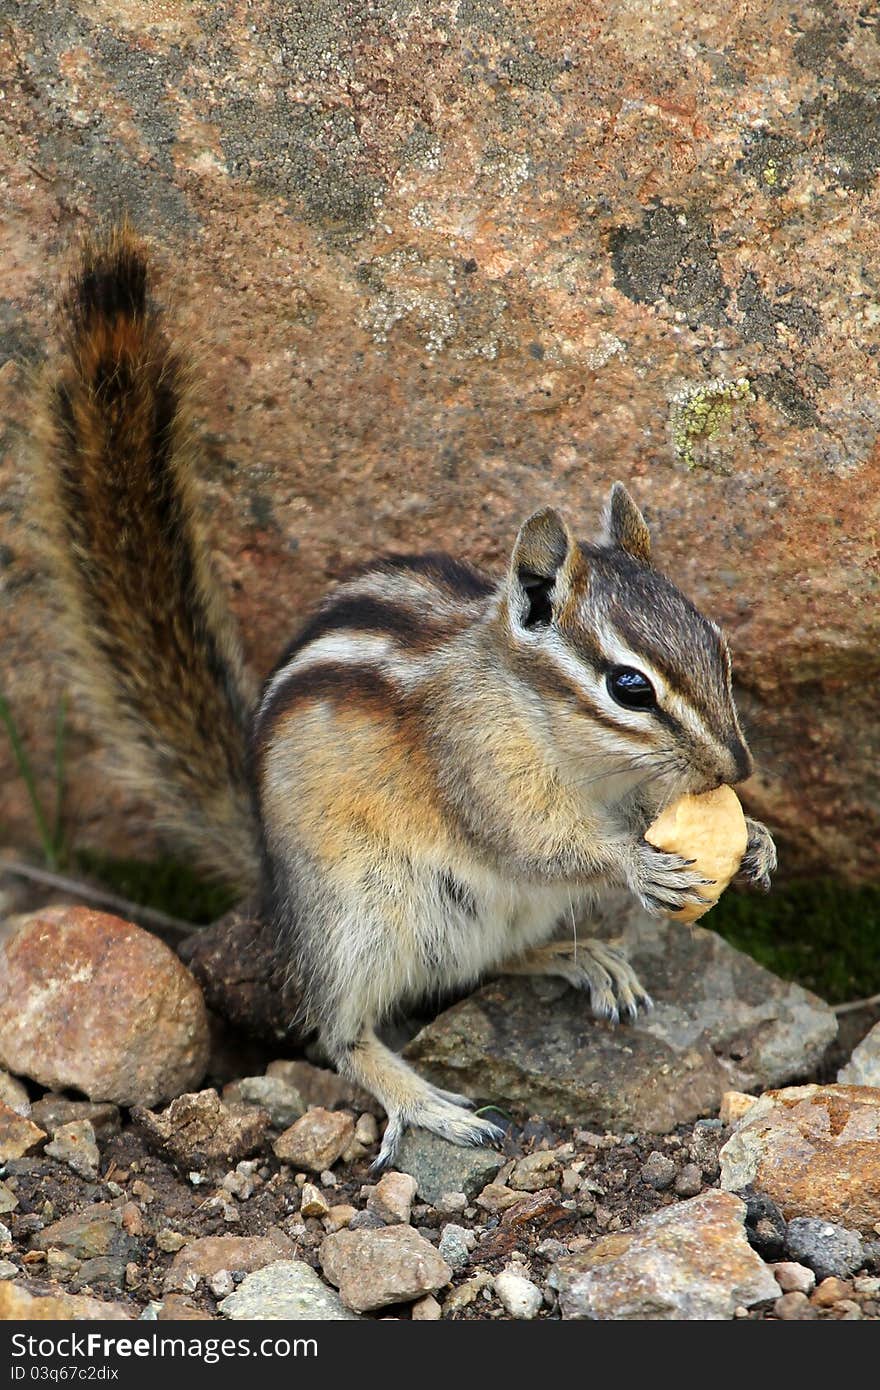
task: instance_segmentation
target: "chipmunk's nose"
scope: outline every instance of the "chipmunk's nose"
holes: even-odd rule
[[[732,774],[729,781],[734,784],[745,780],[752,774],[754,767],[752,755],[741,737],[735,736],[727,742],[727,749],[730,755]]]

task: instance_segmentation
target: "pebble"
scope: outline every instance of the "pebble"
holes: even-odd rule
[[[379,1136],[379,1129],[375,1116],[368,1112],[364,1112],[358,1118],[355,1128],[355,1137],[363,1146],[368,1147],[378,1142]]]
[[[676,1175],[676,1165],[670,1158],[659,1151],[653,1150],[639,1172],[644,1182],[659,1191],[665,1190],[671,1186]]]
[[[257,1160],[242,1160],[237,1164],[235,1169],[227,1173],[222,1180],[221,1187],[240,1202],[248,1201],[262,1181],[259,1176]]]
[[[703,1185],[702,1170],[695,1164],[691,1163],[683,1166],[676,1176],[674,1182],[674,1190],[678,1196],[686,1198],[696,1196],[701,1192]]]
[[[755,1103],[757,1097],[735,1090],[723,1092],[719,1113],[719,1119],[724,1126],[730,1126],[737,1123]]]
[[[136,1107],[131,1115],[152,1147],[187,1172],[191,1181],[204,1182],[204,1170],[218,1165],[233,1163],[253,1152],[262,1142],[269,1120],[266,1112],[250,1105],[223,1103],[216,1090],[211,1088],[198,1092],[179,1095],[162,1114]]]
[[[47,1135],[40,1127],[0,1100],[0,1164],[21,1157],[36,1151],[46,1139]]]
[[[629,1231],[602,1237],[587,1249],[559,1260],[548,1273],[548,1285],[557,1291],[563,1318],[680,1320],[719,1320],[731,1318],[736,1308],[776,1299],[780,1288],[770,1270],[750,1248],[744,1231],[745,1205],[730,1194],[712,1190],[656,1212]]]
[[[382,1228],[385,1224],[382,1218],[376,1213],[365,1210],[360,1211],[356,1211],[354,1216],[351,1217],[348,1225],[348,1229],[353,1230],[377,1230]]]
[[[849,1061],[839,1073],[837,1079],[839,1083],[880,1088],[880,1021],[873,1027],[854,1050]]]
[[[22,1287],[9,1281],[0,1283],[0,1321],[11,1321],[24,1322],[51,1320],[128,1320],[132,1317],[129,1310],[115,1302],[106,1302],[95,1298],[68,1294],[33,1295]]]
[[[797,1217],[788,1223],[787,1252],[790,1258],[811,1268],[820,1282],[833,1276],[843,1279],[859,1270],[864,1262],[864,1248],[860,1237],[854,1232],[832,1223],[819,1219],[807,1217]]]
[[[532,1320],[542,1308],[543,1296],[541,1290],[515,1267],[509,1266],[494,1279],[494,1291],[508,1314],[513,1318],[523,1320]]]
[[[367,1112],[379,1115],[383,1113],[379,1104],[369,1093],[328,1069],[316,1066],[304,1060],[278,1060],[268,1064],[265,1074],[270,1077],[279,1076],[295,1088],[301,1096],[306,1107],[325,1107],[331,1110],[341,1107],[350,1109],[358,1113]]]
[[[352,1219],[356,1214],[356,1208],[348,1204],[339,1204],[330,1207],[324,1220],[325,1229],[331,1233],[348,1227]]]
[[[0,1065],[55,1090],[76,1089],[92,1100],[151,1106],[191,1089],[204,1076],[209,1050],[208,1020],[200,987],[178,958],[157,936],[119,918],[81,906],[52,907],[16,919],[4,941],[4,987],[0,1000]]]
[[[16,1209],[19,1204],[19,1199],[7,1183],[0,1180],[0,1215],[6,1214]]]
[[[0,1280],[14,1279],[18,1275],[19,1271],[18,1267],[13,1263],[7,1259],[0,1259]]]
[[[54,1139],[45,1146],[45,1154],[64,1163],[75,1173],[85,1179],[93,1179],[97,1176],[100,1158],[91,1121],[86,1120],[79,1120],[59,1126],[56,1130]]]
[[[159,1249],[166,1253],[177,1253],[187,1242],[187,1238],[182,1234],[169,1228],[163,1228],[156,1233],[155,1242]]]
[[[772,1265],[773,1272],[783,1292],[798,1292],[809,1295],[815,1287],[816,1279],[814,1272],[805,1265],[792,1261],[782,1261]]]
[[[224,1087],[222,1099],[226,1102],[240,1102],[261,1107],[269,1116],[272,1126],[285,1130],[306,1112],[306,1105],[298,1089],[282,1076],[263,1075],[243,1078]]]
[[[432,1295],[428,1295],[412,1304],[411,1320],[440,1320],[442,1316],[442,1308],[437,1299]]]
[[[468,1206],[468,1198],[464,1192],[446,1192],[441,1195],[434,1204],[434,1209],[443,1214],[453,1215],[463,1213]]]
[[[235,1285],[232,1273],[226,1269],[221,1269],[208,1278],[208,1286],[213,1295],[219,1299],[225,1298],[233,1292]]]
[[[0,1068],[0,1101],[20,1115],[27,1117],[31,1112],[31,1104],[27,1090],[23,1083]]]
[[[818,1316],[816,1310],[802,1291],[792,1291],[784,1294],[775,1301],[773,1308],[775,1315],[782,1320],[809,1320],[814,1319]]]
[[[309,1265],[299,1260],[285,1260],[272,1263],[246,1276],[235,1291],[223,1299],[218,1307],[225,1317],[235,1320],[354,1320],[355,1314],[345,1307],[337,1293],[326,1285]]]
[[[318,1106],[309,1110],[279,1137],[273,1144],[274,1153],[283,1162],[317,1173],[329,1168],[339,1159],[354,1134],[354,1118],[346,1111],[328,1111]]]
[[[402,1302],[410,1302],[426,1294],[434,1294],[452,1278],[452,1269],[431,1244],[409,1226],[396,1225],[377,1230],[345,1230],[326,1237],[320,1251],[321,1264],[325,1274],[338,1288],[345,1304],[359,1313]]]
[[[558,1185],[561,1178],[561,1169],[559,1158],[551,1151],[538,1151],[527,1155],[517,1161],[507,1181],[509,1187],[518,1191],[536,1192],[548,1187]]]
[[[433,1205],[446,1193],[462,1192],[471,1201],[496,1174],[502,1163],[502,1157],[492,1150],[479,1147],[465,1147],[451,1143],[422,1129],[412,1129],[405,1134],[396,1154],[397,1169],[415,1178],[419,1197]]]
[[[416,1194],[416,1181],[410,1174],[393,1171],[384,1174],[367,1199],[367,1208],[381,1217],[384,1223],[390,1225],[400,1223],[405,1224],[410,1221],[413,1200]]]
[[[115,1104],[71,1100],[63,1096],[48,1093],[31,1106],[31,1118],[53,1137],[61,1127],[77,1121],[87,1120],[91,1123],[96,1139],[102,1141],[112,1137],[120,1132],[120,1108]]]
[[[835,1276],[829,1276],[819,1283],[812,1295],[811,1302],[817,1307],[831,1307],[843,1300],[850,1300],[854,1290],[852,1282],[841,1279]]]
[[[123,1228],[123,1212],[121,1207],[105,1203],[94,1203],[38,1230],[32,1239],[35,1249],[46,1251],[53,1247],[65,1251],[81,1261],[109,1255],[127,1258],[133,1248],[132,1239]]]
[[[875,1222],[880,1220],[880,1089],[863,1086],[837,1085],[805,1085],[767,1092],[758,1099],[721,1149],[722,1187],[736,1192],[749,1185],[768,1195],[791,1217],[820,1218],[869,1235]]]
[[[476,1200],[478,1206],[493,1214],[497,1214],[506,1210],[520,1200],[520,1194],[514,1191],[505,1184],[491,1183],[484,1187]]]
[[[470,1252],[474,1244],[468,1241],[469,1231],[454,1223],[449,1223],[444,1227],[438,1246],[439,1253],[454,1270],[459,1272],[466,1268],[470,1262]]]
[[[301,1199],[300,1212],[303,1217],[323,1217],[327,1215],[330,1209],[328,1204],[321,1190],[314,1185],[306,1182],[301,1191]]]
[[[746,1231],[751,1247],[767,1261],[779,1260],[785,1253],[787,1226],[784,1218],[773,1200],[764,1194],[749,1188],[739,1194],[746,1203]]]
[[[295,1248],[290,1238],[279,1229],[270,1227],[266,1234],[261,1236],[209,1236],[192,1240],[178,1252],[165,1276],[164,1291],[189,1293],[194,1291],[201,1279],[208,1280],[220,1271],[252,1273],[266,1265],[294,1256]]]

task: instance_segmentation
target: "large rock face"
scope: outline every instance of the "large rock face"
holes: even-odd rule
[[[447,547],[486,565],[502,563],[523,514],[552,501],[588,534],[610,481],[625,478],[655,526],[659,563],[731,633],[742,699],[761,765],[746,800],[781,833],[786,872],[811,867],[862,878],[875,866],[879,825],[875,540],[880,476],[876,383],[880,47],[858,0],[800,8],[775,0],[605,7],[470,0],[434,4],[283,3],[66,4],[8,0],[0,46],[8,140],[0,150],[4,212],[0,251],[0,410],[9,423],[1,462],[4,686],[48,794],[59,683],[48,679],[47,605],[19,456],[27,430],[26,364],[44,352],[63,255],[76,234],[124,210],[155,242],[166,271],[161,296],[191,338],[206,380],[204,489],[213,539],[257,666],[264,671],[309,602],[344,565],[386,548]],[[96,742],[76,715],[68,762],[79,837],[131,847],[131,821],[95,774]],[[14,838],[35,840],[28,804],[3,742],[2,798]]]

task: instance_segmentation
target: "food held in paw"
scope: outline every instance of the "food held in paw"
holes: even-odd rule
[[[645,839],[656,848],[694,861],[693,869],[712,882],[697,889],[705,903],[690,903],[680,910],[667,915],[683,922],[695,922],[713,906],[738,871],[747,847],[748,833],[741,805],[734,791],[727,785],[699,796],[686,795],[665,809],[645,833]]]

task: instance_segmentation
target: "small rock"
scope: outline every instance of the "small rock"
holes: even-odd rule
[[[722,1188],[738,1191],[749,1184],[773,1198],[787,1217],[816,1217],[871,1235],[874,1223],[880,1219],[880,1090],[863,1086],[845,1085],[808,1085],[767,1092],[757,1100],[721,1150]]]
[[[4,1070],[0,1069],[0,1101],[18,1114],[27,1117],[31,1112],[31,1104],[27,1090],[23,1084]]]
[[[237,1164],[235,1169],[224,1176],[221,1185],[223,1190],[243,1202],[249,1200],[256,1188],[261,1182],[257,1170],[258,1165],[256,1160],[243,1160]]]
[[[494,1285],[495,1292],[506,1311],[511,1317],[522,1320],[532,1320],[543,1306],[543,1295],[539,1288],[514,1267],[509,1266],[495,1278]]]
[[[353,1230],[377,1230],[383,1228],[385,1224],[381,1217],[376,1213],[365,1210],[360,1211],[356,1211],[348,1223],[348,1229]]]
[[[64,1282],[73,1274],[79,1271],[83,1262],[63,1249],[50,1248],[46,1253],[46,1263],[47,1271],[52,1278]]]
[[[463,1309],[471,1305],[483,1291],[494,1285],[494,1277],[485,1270],[479,1270],[473,1276],[451,1292],[444,1301],[443,1308],[443,1318],[450,1318]]]
[[[405,1134],[396,1154],[397,1170],[410,1174],[416,1181],[418,1195],[425,1201],[434,1204],[447,1192],[463,1192],[471,1201],[496,1174],[502,1163],[502,1157],[490,1149],[457,1145],[421,1129],[411,1129]]]
[[[132,1314],[116,1302],[106,1302],[90,1297],[65,1294],[33,1295],[19,1285],[9,1282],[5,1282],[0,1285],[0,1321],[13,1321],[30,1322],[36,1320],[129,1320]]]
[[[822,1280],[815,1289],[810,1300],[814,1306],[822,1308],[830,1308],[844,1300],[850,1300],[854,1291],[852,1283],[834,1276],[830,1276]]]
[[[360,1114],[355,1127],[355,1138],[366,1148],[378,1142],[379,1134],[378,1126],[375,1116],[368,1112]]]
[[[477,1205],[485,1210],[495,1214],[502,1212],[514,1205],[519,1199],[519,1194],[504,1184],[496,1183],[489,1183],[482,1190],[476,1200]]]
[[[211,1320],[211,1315],[203,1310],[190,1298],[183,1294],[177,1293],[171,1293],[165,1297],[157,1315],[159,1321],[194,1321]]]
[[[278,1074],[243,1078],[224,1087],[223,1094],[224,1102],[244,1103],[259,1106],[267,1112],[274,1127],[285,1130],[306,1112],[306,1105],[297,1088]]]
[[[303,1185],[301,1192],[301,1199],[300,1212],[303,1217],[316,1217],[320,1218],[326,1216],[329,1210],[329,1206],[322,1192],[315,1186],[308,1182]]]
[[[752,1248],[767,1261],[777,1260],[784,1254],[786,1241],[787,1227],[785,1220],[772,1199],[752,1188],[747,1188],[738,1194],[746,1202],[746,1233]]]
[[[464,1228],[454,1223],[448,1223],[444,1228],[439,1242],[438,1249],[441,1256],[451,1266],[454,1271],[459,1272],[466,1268],[470,1262],[470,1253],[472,1246],[467,1237],[470,1233]]]
[[[6,1214],[16,1209],[19,1204],[18,1198],[6,1182],[0,1181],[0,1215]]]
[[[270,1228],[266,1235],[249,1237],[231,1236],[210,1236],[193,1240],[179,1251],[165,1277],[164,1288],[166,1292],[193,1292],[200,1279],[208,1280],[221,1270],[249,1273],[259,1270],[264,1266],[291,1257],[295,1249],[292,1241],[279,1228]]]
[[[344,1111],[330,1111],[317,1107],[309,1110],[279,1137],[273,1145],[277,1158],[296,1167],[318,1173],[331,1166],[340,1157],[354,1133],[354,1121],[352,1116]]]
[[[76,1088],[92,1100],[151,1106],[193,1087],[204,1076],[209,1046],[207,1014],[199,985],[173,952],[156,936],[119,918],[84,907],[52,907],[13,921],[3,943],[4,990],[0,998],[0,1065],[54,1089]]]
[[[378,1214],[387,1225],[398,1224],[406,1224],[410,1221],[412,1204],[416,1191],[416,1181],[410,1174],[390,1171],[383,1174],[367,1201],[367,1209]]]
[[[442,1316],[442,1309],[440,1303],[432,1295],[428,1295],[412,1304],[411,1320],[440,1320]]]
[[[559,1183],[561,1175],[559,1159],[552,1151],[538,1151],[527,1155],[516,1162],[508,1180],[508,1186],[519,1191],[535,1192]]]
[[[683,1166],[676,1176],[674,1183],[674,1190],[678,1196],[686,1198],[696,1196],[701,1192],[703,1184],[702,1172],[699,1166],[691,1163]]]
[[[618,1319],[729,1319],[738,1307],[776,1299],[779,1286],[769,1269],[749,1247],[744,1231],[745,1204],[730,1194],[712,1191],[655,1213],[627,1232],[601,1237],[590,1249],[561,1259],[551,1270],[547,1281],[558,1293],[563,1318]]]
[[[654,1149],[640,1170],[640,1176],[644,1182],[659,1191],[665,1190],[670,1187],[676,1175],[676,1167],[673,1161],[667,1156]]]
[[[356,1311],[363,1312],[401,1302],[408,1302],[429,1293],[435,1293],[449,1282],[453,1271],[431,1244],[409,1226],[397,1225],[374,1231],[349,1229],[326,1237],[320,1251],[321,1264],[326,1275],[339,1289],[343,1301]]]
[[[4,1223],[0,1222],[0,1249],[10,1246],[12,1241],[11,1232],[9,1228]]]
[[[159,1249],[166,1253],[176,1253],[186,1245],[187,1239],[183,1234],[168,1228],[163,1228],[156,1233],[155,1241]]]
[[[784,1294],[776,1300],[773,1306],[774,1315],[782,1320],[809,1320],[814,1319],[818,1316],[816,1311],[805,1294],[799,1291],[791,1291]]]
[[[723,1092],[719,1113],[719,1119],[724,1126],[729,1126],[739,1122],[755,1103],[757,1097],[738,1091],[732,1090]]]
[[[783,1293],[798,1292],[808,1295],[812,1292],[816,1281],[814,1272],[810,1268],[793,1261],[784,1261],[773,1264],[772,1269]]]
[[[46,1139],[46,1133],[29,1119],[0,1100],[0,1164],[36,1151]]]
[[[45,1154],[67,1164],[70,1169],[84,1179],[93,1179],[97,1176],[100,1157],[95,1140],[95,1132],[89,1120],[78,1120],[58,1127],[52,1142],[46,1145]]]
[[[356,1208],[348,1204],[341,1204],[330,1207],[324,1220],[324,1225],[329,1234],[348,1227],[352,1219],[356,1214]]]
[[[880,1021],[868,1033],[854,1050],[849,1061],[840,1071],[837,1078],[839,1083],[876,1088],[880,1088]]]
[[[349,1082],[333,1071],[313,1065],[305,1060],[283,1061],[279,1060],[269,1064],[265,1074],[270,1077],[280,1077],[291,1085],[299,1092],[306,1107],[322,1107],[331,1110],[341,1106],[352,1110],[359,1114],[364,1112],[380,1115],[384,1114],[378,1101],[363,1089]]]
[[[843,1279],[859,1270],[864,1262],[864,1248],[861,1240],[856,1233],[837,1225],[820,1219],[806,1217],[797,1217],[788,1223],[787,1250],[790,1258],[807,1266],[814,1271],[818,1280],[822,1281],[834,1276]]]
[[[121,1208],[107,1203],[94,1203],[45,1227],[34,1235],[33,1242],[36,1249],[45,1251],[53,1247],[65,1251],[81,1261],[106,1256],[112,1256],[127,1259],[134,1247],[131,1238],[123,1228]]]
[[[235,1320],[355,1320],[355,1314],[345,1307],[338,1295],[325,1285],[313,1269],[302,1260],[285,1260],[274,1262],[248,1275],[234,1292],[224,1299],[219,1306],[225,1317]]]
[[[132,1116],[154,1149],[169,1158],[181,1169],[197,1171],[222,1163],[228,1164],[245,1157],[260,1146],[269,1121],[268,1113],[250,1105],[225,1105],[214,1088],[178,1096],[164,1112],[156,1113],[139,1108],[132,1109]]]
[[[448,1192],[441,1195],[434,1204],[434,1209],[444,1214],[451,1215],[463,1213],[469,1205],[467,1195],[463,1192]],[[431,1205],[427,1204],[427,1209],[431,1210]]]
[[[59,1128],[74,1122],[86,1120],[90,1122],[97,1140],[106,1140],[120,1132],[120,1111],[117,1105],[110,1103],[97,1103],[85,1101],[74,1101],[62,1096],[47,1093],[31,1107],[31,1117],[54,1138]]]
[[[17,1266],[7,1259],[0,1259],[0,1280],[5,1280],[14,1279],[20,1272]]]
[[[83,1262],[71,1280],[71,1287],[74,1292],[78,1292],[84,1288],[97,1284],[115,1287],[120,1289],[124,1288],[127,1259],[123,1256],[101,1256]]]
[[[229,1270],[224,1269],[216,1272],[208,1279],[208,1286],[213,1295],[218,1299],[226,1298],[234,1291],[235,1283],[232,1274]]]

